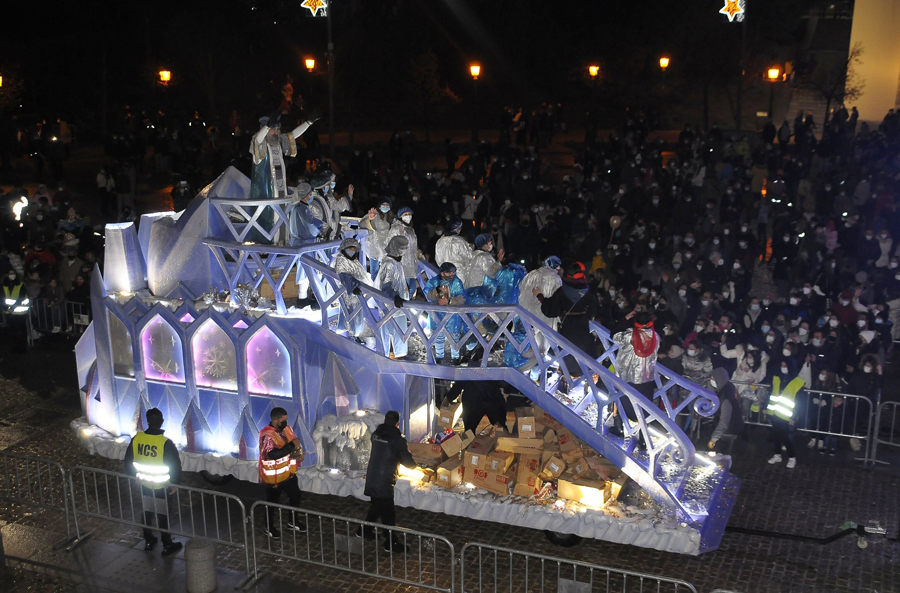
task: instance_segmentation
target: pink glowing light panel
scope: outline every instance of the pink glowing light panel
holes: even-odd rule
[[[147,379],[169,382],[181,383],[185,382],[183,348],[181,338],[167,322],[157,315],[144,328],[141,333],[141,347],[143,360],[144,372]]]
[[[289,351],[268,327],[261,327],[247,343],[246,348],[248,391],[255,394],[270,395],[288,397],[292,394],[292,387]]]
[[[194,377],[197,386],[208,387],[225,390],[237,391],[236,355],[234,346],[230,338],[221,327],[211,320],[207,320],[197,331],[192,338],[191,343],[194,368]]]

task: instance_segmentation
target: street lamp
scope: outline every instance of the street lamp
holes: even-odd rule
[[[662,71],[665,72],[668,67],[670,62],[670,58],[666,56],[663,56],[659,58],[659,65]]]
[[[774,83],[778,82],[781,77],[781,68],[776,66],[777,67],[772,67],[767,70],[767,80],[771,83],[770,90],[770,97],[768,114],[770,119],[773,119],[774,95]]]
[[[597,80],[596,79],[599,73],[600,67],[597,65],[589,65],[588,70],[589,74],[593,80]]]
[[[316,60],[313,58],[306,58],[304,61],[306,67],[309,73],[311,73],[315,70]]]
[[[171,81],[171,71],[167,70],[160,70],[158,74],[159,76],[159,83],[165,86]]]
[[[478,142],[479,133],[478,126],[478,86],[477,82],[481,72],[481,65],[478,63],[471,63],[469,66],[469,71],[473,79],[473,110],[472,133],[472,142]]]

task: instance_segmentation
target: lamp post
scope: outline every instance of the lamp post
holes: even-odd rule
[[[774,99],[774,88],[775,84],[781,77],[781,68],[776,66],[777,67],[772,67],[767,70],[767,80],[771,83],[770,90],[770,95],[768,117],[774,121],[773,117]]]
[[[659,58],[659,64],[662,74],[661,102],[660,115],[660,126],[662,126],[663,120],[663,113],[665,108],[666,80],[666,73],[670,63],[670,57],[664,55]]]
[[[588,66],[588,71],[591,81],[591,88],[588,121],[586,137],[586,141],[591,141],[588,143],[593,144],[595,136],[595,130],[594,125],[596,121],[596,88],[600,70],[600,65],[592,64]]]
[[[167,70],[160,70],[158,73],[159,79],[159,83],[163,86],[167,86],[171,80],[171,71]]]
[[[478,126],[478,85],[477,81],[481,73],[481,65],[478,63],[471,63],[469,67],[469,71],[473,79],[473,110],[472,133],[472,142],[478,142],[479,133]]]
[[[309,73],[311,73],[315,70],[316,61],[314,58],[305,58],[304,63]]]

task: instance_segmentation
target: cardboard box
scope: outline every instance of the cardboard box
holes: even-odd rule
[[[515,411],[508,411],[506,414],[506,427],[508,432],[512,433],[514,429],[516,421],[516,415]]]
[[[576,448],[565,451],[560,450],[560,456],[569,464],[574,463],[580,459],[583,459],[584,455],[580,446]]]
[[[557,445],[545,445],[541,453],[542,465],[548,461],[551,458],[555,456],[559,456],[559,449]]]
[[[437,467],[437,479],[436,484],[444,488],[452,488],[460,483],[463,479],[464,469],[463,461],[459,457],[445,461]]]
[[[528,475],[523,478],[520,473],[516,476],[516,481],[513,493],[518,496],[531,497],[539,491],[543,485],[543,480],[537,475]]]
[[[511,451],[522,448],[536,450],[541,450],[544,446],[544,441],[540,439],[513,437],[498,437],[496,445],[497,450]]]
[[[438,425],[444,428],[453,428],[460,417],[462,412],[462,406],[461,402],[453,403],[446,403],[440,408],[438,418]]]
[[[582,479],[576,479],[570,476],[560,477],[557,483],[557,494],[558,498],[578,502],[592,508],[599,508],[605,505],[609,500],[609,494],[607,490],[606,482],[602,481]]]
[[[520,454],[518,461],[518,472],[517,479],[521,480],[522,477],[539,474],[542,469],[541,457],[539,453],[530,453],[528,454]]]
[[[287,299],[299,297],[299,287],[296,281],[296,276],[287,279],[281,289],[282,296]],[[260,285],[258,290],[260,297],[264,297],[274,301],[274,289],[267,281],[263,281]],[[282,270],[271,270],[270,273],[274,282],[277,284],[281,278]]]
[[[481,434],[484,432],[489,432],[493,427],[486,415],[481,418],[474,432],[476,436]]]
[[[508,495],[510,487],[515,481],[515,468],[511,469],[504,473],[491,471],[486,469],[480,469],[467,465],[464,471],[464,477],[465,481],[471,483],[477,487],[484,489],[499,495]]]
[[[452,458],[458,456],[459,452],[463,450],[463,443],[458,433],[452,436],[440,443],[440,445],[444,453],[448,458]]]
[[[472,467],[479,469],[488,469],[488,454],[485,454],[477,452],[474,453],[467,449],[464,454],[464,464],[466,468]]]
[[[473,453],[473,454],[486,455],[493,451],[497,441],[496,437],[489,434],[485,434],[476,436],[470,445],[467,447],[467,451]]]
[[[623,471],[617,477],[606,482],[609,496],[609,500],[617,500],[624,486],[627,482],[629,478]]]
[[[557,456],[553,456],[544,464],[542,470],[539,475],[545,481],[555,480],[566,470],[566,464],[564,460]]]
[[[560,427],[559,429],[556,429],[559,447],[560,451],[563,452],[573,450],[577,448],[580,449],[580,443],[578,440],[568,429]]]
[[[554,443],[558,444],[557,434],[555,430],[551,428],[544,428],[542,432],[543,436],[544,443]]]
[[[441,445],[429,443],[408,443],[409,450],[416,462],[421,465],[432,466],[440,464],[444,459],[444,452]]]
[[[515,411],[519,438],[532,439],[537,439],[539,436],[536,430],[536,425],[533,410],[530,408],[517,408]]]
[[[537,423],[538,423],[543,427],[548,427],[556,430],[561,426],[554,418],[536,406],[532,406],[533,415]]]
[[[487,469],[497,472],[504,473],[511,467],[515,459],[515,454],[510,452],[500,451],[495,450],[487,458]]]
[[[596,479],[597,475],[593,471],[585,458],[582,457],[571,464],[568,471],[570,471],[575,479],[585,478]]]

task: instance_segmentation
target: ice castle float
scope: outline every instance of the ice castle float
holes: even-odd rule
[[[142,428],[145,410],[156,407],[164,413],[166,434],[180,445],[184,468],[255,481],[259,430],[269,422],[269,411],[276,406],[284,407],[308,454],[300,474],[301,488],[317,492],[362,497],[362,478],[336,470],[322,443],[321,433],[358,418],[369,424],[390,408],[401,411],[401,428],[411,442],[433,435],[436,419],[435,380],[504,380],[632,478],[663,512],[589,512],[535,505],[527,506],[489,495],[417,487],[403,481],[398,487],[397,504],[689,554],[717,549],[741,481],[729,473],[730,459],[698,453],[674,420],[679,413],[692,409],[701,416],[711,416],[719,406],[715,395],[660,366],[654,401],[644,398],[614,374],[616,347],[604,326],[592,326],[606,351],[595,361],[518,305],[449,307],[417,301],[399,309],[378,290],[362,286],[362,309],[347,308],[345,291],[331,265],[340,241],[285,247],[290,201],[249,201],[250,179],[231,167],[193,199],[186,211],[143,214],[138,228],[132,223],[107,225],[104,269],[95,269],[91,284],[93,322],[76,347],[84,418],[72,422],[86,447],[104,456],[121,458],[129,437]],[[436,365],[432,345],[441,333],[459,345],[475,339],[485,353],[466,366]],[[526,373],[503,364],[503,352],[509,343],[520,353],[538,350],[535,333],[542,332],[551,345],[551,354]],[[626,427],[626,438],[613,436],[604,422],[611,402],[627,397],[637,412],[638,421]],[[407,321],[404,333],[411,355],[402,361],[388,358],[380,329],[403,318]],[[457,340],[442,326],[431,332],[424,322],[431,313],[462,311],[463,335]],[[290,306],[290,283],[307,280],[319,307],[299,310]],[[348,334],[348,318],[360,314],[377,339],[374,352]],[[569,354],[599,382],[571,378],[563,359]],[[359,238],[365,263],[366,232],[345,218],[344,235]],[[272,209],[275,224],[266,229],[257,222],[264,208]],[[489,316],[496,328],[487,338],[478,330]],[[419,281],[422,286],[436,270],[422,263]],[[634,449],[640,432],[648,444],[646,453]],[[270,244],[252,243],[247,237],[263,235]]]

